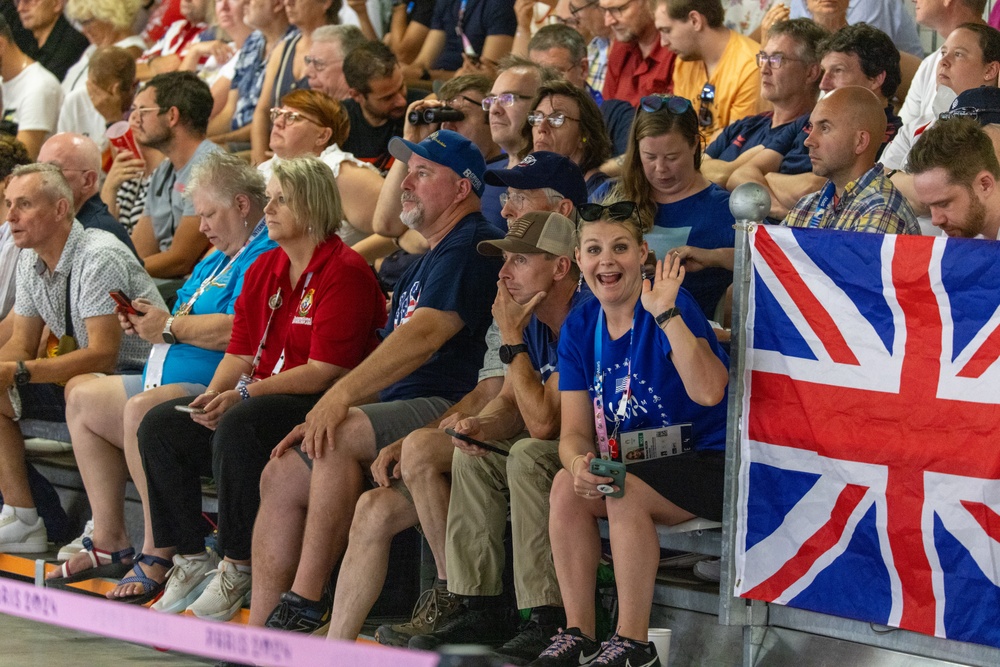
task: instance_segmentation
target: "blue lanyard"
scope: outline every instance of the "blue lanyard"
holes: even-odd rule
[[[463,28],[464,22],[464,17],[468,4],[468,0],[462,0],[460,6],[455,31],[462,41],[463,45],[463,51],[466,55],[474,57],[477,55],[470,41],[464,32]]]
[[[594,381],[595,389],[594,406],[595,428],[596,439],[602,459],[608,460],[617,455],[617,436],[624,419],[631,391],[631,361],[633,350],[635,323],[634,314],[630,332],[629,353],[625,363],[627,376],[624,389],[617,409],[613,414],[615,426],[611,436],[608,436],[603,397],[603,374],[602,361],[604,322],[604,311],[600,309],[594,338],[595,360],[595,374]]]
[[[821,192],[816,211],[810,220],[808,228],[819,228],[827,209],[832,201],[835,194],[835,186],[832,181],[828,181]]]

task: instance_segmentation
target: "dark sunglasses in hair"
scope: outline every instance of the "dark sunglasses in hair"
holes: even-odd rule
[[[626,221],[634,216],[638,219],[638,207],[635,202],[627,201],[620,201],[606,206],[594,203],[588,203],[582,204],[577,207],[577,212],[582,220],[590,222],[606,218],[617,221]]]
[[[687,98],[670,95],[656,95],[643,96],[640,100],[640,108],[647,113],[653,113],[665,107],[670,112],[676,115],[681,115],[687,112],[691,107],[691,102]]]
[[[714,84],[706,83],[703,87],[699,98],[700,104],[698,116],[699,120],[699,125],[703,127],[708,127],[712,125],[714,117],[710,107],[714,101],[716,92]]]

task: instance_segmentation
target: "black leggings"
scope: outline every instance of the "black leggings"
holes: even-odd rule
[[[153,535],[158,547],[175,547],[182,556],[204,551],[204,523],[202,519],[202,493],[200,477],[213,475],[217,484],[219,515],[219,551],[232,560],[248,560],[251,555],[252,530],[260,502],[259,481],[271,451],[295,426],[302,423],[321,395],[289,395],[279,394],[251,398],[235,405],[225,413],[214,432],[193,421],[188,414],[175,410],[173,406],[190,404],[191,396],[168,401],[150,410],[138,429],[138,442],[147,481]]]

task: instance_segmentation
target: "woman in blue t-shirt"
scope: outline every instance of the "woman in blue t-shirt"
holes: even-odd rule
[[[647,642],[649,612],[659,560],[659,547],[655,524],[675,524],[697,517],[721,519],[722,507],[728,361],[708,323],[690,294],[680,287],[686,272],[676,254],[657,263],[654,283],[644,279],[642,269],[647,253],[633,202],[619,202],[606,207],[594,204],[582,205],[577,262],[595,298],[572,311],[564,323],[559,340],[559,356],[562,423],[559,453],[564,468],[554,479],[550,499],[550,534],[554,561],[567,616],[567,628],[542,655],[561,660],[601,654],[592,664],[605,664],[616,656],[633,664],[654,665],[655,650]],[[596,518],[608,517],[620,604],[618,632],[601,646],[596,643],[593,599],[600,544]],[[589,473],[591,463],[599,456],[621,461],[627,433],[648,429],[667,430],[679,434],[692,451],[656,459],[650,449],[629,451],[625,458],[629,464],[621,497],[606,496],[613,479]]]
[[[636,202],[648,245],[658,258],[665,258],[670,251],[682,247],[687,273],[683,286],[692,294],[706,316],[711,319],[732,280],[733,250],[735,242],[734,219],[729,209],[729,193],[700,174],[702,142],[697,114],[688,99],[667,95],[651,95],[642,98],[632,126],[620,181],[612,187],[594,194],[591,201],[601,201],[600,196],[610,192],[610,199]]]
[[[168,400],[203,393],[224,355],[232,328],[235,301],[243,289],[245,272],[259,255],[277,246],[269,239],[264,221],[265,183],[260,173],[238,157],[222,153],[209,153],[193,170],[187,190],[201,219],[200,229],[216,248],[196,265],[189,280],[177,291],[177,302],[171,313],[141,299],[131,303],[140,316],[129,317],[120,307],[119,318],[125,332],[154,344],[142,374],[103,376],[85,375],[72,379],[67,385],[67,423],[94,518],[82,536],[58,552],[63,564],[49,576],[50,582],[63,583],[98,577],[119,577],[129,570],[135,554],[129,543],[123,514],[125,487],[129,471],[142,498],[146,497],[146,487],[138,452],[136,428],[148,410]],[[146,517],[147,545],[151,545],[150,521]]]

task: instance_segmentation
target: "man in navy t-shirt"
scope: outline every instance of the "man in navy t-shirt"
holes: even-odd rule
[[[402,184],[402,222],[421,233],[431,249],[405,272],[396,286],[383,343],[362,363],[336,381],[307,416],[278,447],[262,478],[261,504],[253,547],[255,568],[251,623],[292,630],[313,631],[327,622],[332,601],[324,593],[333,566],[344,550],[357,499],[364,485],[364,476],[379,450],[436,418],[477,384],[477,360],[482,359],[500,261],[479,256],[474,250],[480,242],[498,237],[479,212],[485,162],[474,143],[452,131],[440,130],[417,144],[394,138],[389,147],[394,157],[408,165],[408,173]],[[377,393],[382,402],[371,402]],[[301,448],[288,451],[301,441]]]
[[[757,59],[761,77],[760,96],[772,104],[772,110],[732,122],[709,146],[702,160],[701,171],[704,177],[725,188],[732,173],[760,152],[758,146],[774,151],[779,173],[799,173],[811,171],[808,155],[788,159],[784,157],[804,140],[802,130],[817,99],[822,75],[817,48],[827,32],[810,19],[777,22],[771,29]]]

